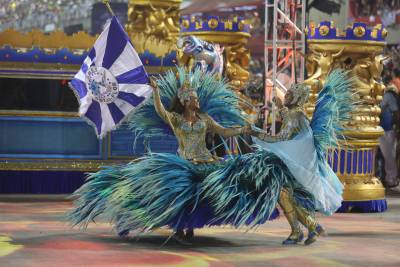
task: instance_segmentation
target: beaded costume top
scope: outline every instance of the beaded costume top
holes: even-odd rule
[[[310,91],[308,87],[304,84],[293,84],[289,90],[293,94],[293,98],[290,104],[292,107],[285,107],[280,110],[281,115],[283,119],[281,129],[277,136],[271,136],[265,131],[256,129],[253,134],[260,139],[267,142],[278,142],[283,141],[290,140],[300,132],[304,129],[309,127],[309,123],[307,118],[304,112],[304,105],[307,101],[309,97]]]
[[[165,112],[167,120],[173,130],[179,145],[178,152],[181,157],[188,160],[198,162],[211,162],[215,160],[206,146],[206,133],[210,132],[219,134],[225,137],[237,135],[241,133],[241,128],[224,128],[217,123],[209,116],[205,114],[199,114],[197,122],[191,123],[185,120],[181,114]]]
[[[276,142],[290,140],[300,132],[308,126],[305,124],[309,124],[308,120],[302,109],[303,108],[297,108],[289,109],[285,108],[281,110],[282,120],[282,124],[281,129],[276,136],[271,136],[266,132],[260,129],[260,130],[256,129],[253,134],[260,139],[267,142]]]
[[[217,160],[206,147],[206,136],[207,132],[215,133],[224,137],[228,137],[242,134],[244,128],[226,128],[220,125],[208,115],[203,113],[199,113],[196,121],[192,123],[187,121],[182,115],[174,112],[168,112],[161,103],[160,96],[157,88],[154,89],[154,105],[158,114],[172,129],[176,138],[177,138],[179,147],[178,152],[181,157],[195,163],[202,163],[213,162]]]

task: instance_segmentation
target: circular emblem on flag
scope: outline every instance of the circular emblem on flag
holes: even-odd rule
[[[87,87],[93,96],[95,100],[101,103],[112,103],[117,97],[119,92],[118,88],[118,84],[116,79],[108,69],[101,67],[91,66],[88,70],[86,74],[85,81]]]

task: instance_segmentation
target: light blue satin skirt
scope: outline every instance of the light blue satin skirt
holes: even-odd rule
[[[314,196],[317,210],[327,215],[334,213],[341,205],[342,201],[343,185],[335,173],[331,169],[326,160],[318,160],[311,128],[307,127],[291,140],[272,143],[265,142],[253,136],[253,140],[256,145],[277,155],[285,163],[292,174],[299,183],[310,193]]]

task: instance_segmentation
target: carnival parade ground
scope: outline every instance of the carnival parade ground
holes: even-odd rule
[[[327,237],[322,237],[309,247],[302,245],[287,247],[281,245],[281,241],[290,233],[287,223],[283,216],[254,230],[248,231],[229,228],[207,228],[197,231],[193,246],[183,246],[168,238],[170,232],[164,229],[141,237],[118,238],[106,221],[93,224],[84,232],[70,227],[64,220],[65,212],[72,207],[71,202],[49,201],[31,201],[3,199],[0,203],[0,267],[76,266],[116,267],[151,266],[183,266],[187,267],[206,266],[308,266],[342,266],[379,267],[400,266],[399,250],[400,244],[400,202],[399,193],[392,193],[388,198],[389,210],[384,213],[346,213],[336,214],[331,217],[318,217],[329,233]]]
[[[0,267],[342,267],[400,267],[400,0],[101,0],[0,0]]]

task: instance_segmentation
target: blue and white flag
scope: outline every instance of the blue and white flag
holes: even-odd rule
[[[84,61],[80,70],[71,81],[70,84],[77,96],[80,103],[79,112],[80,116],[86,118],[95,128],[97,136],[100,138],[104,137],[108,131],[115,129],[118,125],[127,115],[152,94],[152,89],[149,84],[149,79],[141,61],[132,44],[127,34],[115,16],[114,16],[96,41],[93,47]]]

